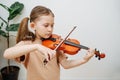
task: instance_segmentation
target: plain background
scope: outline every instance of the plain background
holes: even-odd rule
[[[18,0],[20,2],[24,4],[24,10],[23,10],[21,15],[16,17],[11,23],[14,22],[16,23],[21,21],[22,19],[23,18],[27,16],[28,18],[32,8],[38,5],[42,5],[47,7],[51,9],[54,13],[55,14],[55,18],[54,33],[60,35],[64,38],[74,26],[78,26],[77,27],[69,37],[75,39],[79,40],[81,45],[84,45],[92,48],[96,48],[101,51],[99,52],[104,52],[107,56],[103,59],[99,60],[93,57],[89,62],[81,66],[75,68],[69,69],[65,69],[61,68],[61,80],[120,80],[120,62],[119,64],[120,56],[120,7],[120,0]],[[2,57],[3,53],[6,48],[6,39],[1,36],[0,37],[0,68],[1,68],[7,65],[7,60]],[[11,64],[14,64],[20,66],[21,68],[19,76],[19,80],[26,80],[26,71],[24,67],[20,64],[18,64],[11,60]],[[86,51],[87,50],[80,50],[78,54],[72,56],[68,55],[70,59],[76,59],[81,58],[85,55]],[[0,1],[0,3],[2,3],[8,6],[9,6],[17,0],[1,0]],[[0,7],[0,14],[3,18],[7,18],[8,14],[4,9]],[[10,39],[10,46],[16,45],[15,44],[15,36],[11,36]],[[16,35],[16,33],[11,33],[11,35]],[[54,74],[56,73],[52,73],[50,74]]]

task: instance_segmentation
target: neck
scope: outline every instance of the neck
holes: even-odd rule
[[[35,43],[41,44],[42,42],[43,41],[39,38],[36,38],[34,42]]]
[[[37,35],[36,36],[35,41],[33,42],[41,44],[42,43],[42,39],[41,36]]]

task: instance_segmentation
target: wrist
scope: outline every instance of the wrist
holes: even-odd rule
[[[83,59],[85,62],[89,61],[90,58],[86,57],[83,58]]]
[[[45,47],[43,45],[39,44],[35,44],[36,51],[37,50],[41,52],[43,51]]]

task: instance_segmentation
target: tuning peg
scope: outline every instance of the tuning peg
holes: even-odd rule
[[[99,57],[100,55],[100,51],[95,50],[95,57]]]
[[[97,53],[97,49],[95,47],[95,57],[98,57],[96,53]]]
[[[98,61],[99,60],[102,58],[98,57]]]

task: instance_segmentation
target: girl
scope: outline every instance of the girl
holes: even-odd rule
[[[19,28],[16,41],[17,43],[16,45],[10,48],[6,49],[4,53],[4,57],[7,59],[14,59],[18,62],[23,64],[27,70],[27,80],[60,80],[60,65],[64,68],[66,69],[75,67],[85,63],[94,55],[94,49],[89,49],[87,53],[83,59],[81,60],[68,60],[67,57],[63,51],[59,50],[55,51],[42,45],[42,40],[50,37],[53,31],[54,21],[54,15],[52,11],[50,9],[43,6],[37,6],[33,8],[30,15],[30,18],[27,17],[22,20]],[[48,61],[46,62],[48,63],[44,64],[44,60]]]

